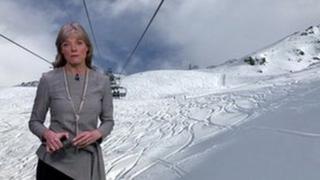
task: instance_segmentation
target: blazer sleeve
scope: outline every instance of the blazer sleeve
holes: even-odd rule
[[[102,138],[101,141],[103,139],[110,134],[112,130],[114,125],[113,112],[113,99],[112,95],[110,82],[109,77],[106,77],[105,80],[105,88],[102,100],[102,110],[99,117],[101,122],[99,127],[98,128],[99,132],[102,134]]]
[[[49,97],[49,87],[44,75],[43,75],[40,80],[37,90],[36,95],[33,106],[31,116],[29,122],[29,127],[30,131],[34,134],[41,140],[43,140],[43,134],[47,128],[47,127],[44,126],[46,115],[48,111],[50,98]]]

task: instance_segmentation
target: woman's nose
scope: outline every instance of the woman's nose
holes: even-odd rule
[[[71,51],[76,51],[77,49],[76,45],[71,45]]]

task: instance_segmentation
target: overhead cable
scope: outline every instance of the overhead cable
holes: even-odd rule
[[[137,49],[144,36],[149,28],[151,24],[156,16],[162,5],[164,1],[165,0],[161,0],[161,1],[158,6],[149,22],[139,39],[131,52],[127,58],[125,62],[121,71],[121,75],[123,73],[126,67],[129,63],[133,55]]]
[[[0,33],[0,36],[5,39],[19,47],[35,56],[48,63],[51,65],[52,65],[52,62],[51,62],[45,58],[39,55],[25,47],[14,41],[4,35]]]
[[[102,58],[99,47],[98,46],[95,34],[93,28],[90,17],[86,2],[87,1],[83,0],[83,3],[86,15],[89,25],[90,29],[95,45],[96,49],[97,49],[97,53],[100,60]]]

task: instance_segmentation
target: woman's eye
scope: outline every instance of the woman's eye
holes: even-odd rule
[[[64,43],[63,42],[62,47],[66,47],[70,45],[68,43]]]
[[[82,41],[78,41],[77,44],[80,45],[84,44],[84,42]]]

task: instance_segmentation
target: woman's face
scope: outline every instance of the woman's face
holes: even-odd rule
[[[74,34],[73,34],[67,38],[61,45],[61,51],[68,64],[73,65],[78,65],[85,64],[85,60],[87,55],[88,49],[88,48],[85,42]]]

